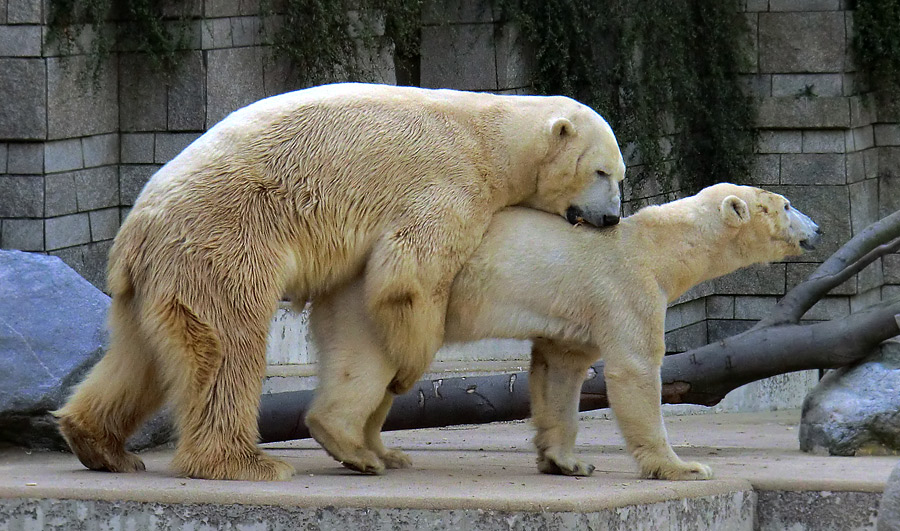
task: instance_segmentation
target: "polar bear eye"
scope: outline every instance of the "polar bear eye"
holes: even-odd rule
[[[785,204],[784,209],[785,211],[789,211],[791,207],[790,208],[790,204]]]
[[[596,174],[600,177],[607,177],[608,175],[605,171],[601,170],[596,170]]]

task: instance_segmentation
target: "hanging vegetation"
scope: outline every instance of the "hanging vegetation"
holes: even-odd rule
[[[900,0],[857,0],[854,18],[855,33],[853,41],[855,57],[859,68],[870,87],[882,97],[880,101],[896,112],[900,107]]]
[[[739,73],[747,60],[748,29],[737,0],[720,1],[610,0],[603,2],[583,2],[576,0],[503,0],[503,6],[509,18],[519,24],[536,57],[535,90],[544,94],[561,93],[586,102],[607,118],[622,143],[634,142],[642,164],[640,177],[632,173],[628,179],[655,177],[667,190],[676,185],[671,177],[680,176],[680,184],[691,192],[720,180],[740,181],[748,175],[755,143],[755,108],[752,100],[742,89]]]

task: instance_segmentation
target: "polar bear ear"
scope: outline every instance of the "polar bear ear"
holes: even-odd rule
[[[748,206],[745,201],[734,195],[728,195],[723,201],[720,207],[721,214],[726,225],[733,227],[737,227],[750,221],[750,212]]]
[[[550,120],[550,130],[552,137],[560,137],[573,136],[576,134],[576,130],[573,124],[567,119],[562,117],[558,117]]]

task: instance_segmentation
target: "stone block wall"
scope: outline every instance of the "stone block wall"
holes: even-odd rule
[[[103,287],[106,255],[118,226],[149,177],[195,138],[233,110],[264,97],[296,88],[296,72],[267,45],[258,1],[189,0],[193,18],[179,71],[165,77],[156,74],[142,57],[123,50],[101,66],[95,83],[80,78],[88,61],[85,56],[61,52],[47,40],[47,0],[0,0],[0,247],[57,254],[97,286]],[[696,287],[671,307],[666,323],[668,351],[683,351],[742,331],[768,312],[778,299],[844,242],[874,220],[900,208],[900,118],[868,98],[850,52],[854,18],[846,0],[746,0],[745,15],[752,31],[753,61],[745,75],[746,87],[759,98],[760,140],[751,182],[784,194],[822,226],[826,235],[818,251],[781,263],[754,267]],[[421,53],[417,82],[422,86],[509,93],[527,93],[532,66],[514,27],[502,22],[493,3],[486,0],[431,0],[422,12]],[[839,317],[885,298],[900,296],[900,255],[890,255],[846,282],[808,313],[809,321]],[[663,194],[653,182],[625,182],[625,212],[677,197],[681,192]],[[383,82],[392,83],[397,79],[389,51],[373,55]],[[630,146],[623,146],[633,172],[639,160]]]
[[[752,32],[753,56],[752,66],[745,76],[746,86],[758,99],[759,141],[751,183],[788,196],[794,205],[818,222],[825,234],[817,251],[779,263],[750,268],[697,287],[670,309],[667,325],[667,349],[675,353],[722,339],[745,330],[769,312],[783,294],[807,277],[821,262],[868,225],[900,207],[895,175],[900,174],[900,159],[890,157],[898,148],[900,126],[895,116],[886,116],[868,95],[857,72],[852,56],[853,14],[842,0],[788,1],[773,0],[747,1],[745,14]],[[838,318],[897,293],[898,255],[891,255],[854,276],[813,307],[803,319],[810,321]]]

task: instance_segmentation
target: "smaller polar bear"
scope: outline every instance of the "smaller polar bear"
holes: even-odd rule
[[[681,461],[668,442],[660,407],[660,368],[664,354],[664,323],[667,305],[694,285],[752,264],[779,260],[812,247],[819,235],[818,226],[781,196],[756,188],[723,183],[704,189],[699,194],[663,205],[644,208],[612,228],[599,230],[572,226],[559,218],[524,209],[508,209],[497,214],[480,246],[455,279],[451,289],[445,336],[446,342],[463,342],[489,338],[534,339],[530,375],[533,420],[537,428],[538,467],[543,473],[589,476],[595,468],[573,456],[580,389],[588,367],[603,358],[609,401],[626,440],[645,477],[675,480],[712,478],[711,468],[699,463]],[[320,348],[320,385],[306,422],[317,441],[347,467],[369,473],[411,465],[407,455],[383,446],[379,432],[394,397],[387,389],[395,370],[374,339],[373,328],[364,310],[362,286],[359,281],[315,303],[310,322]]]

